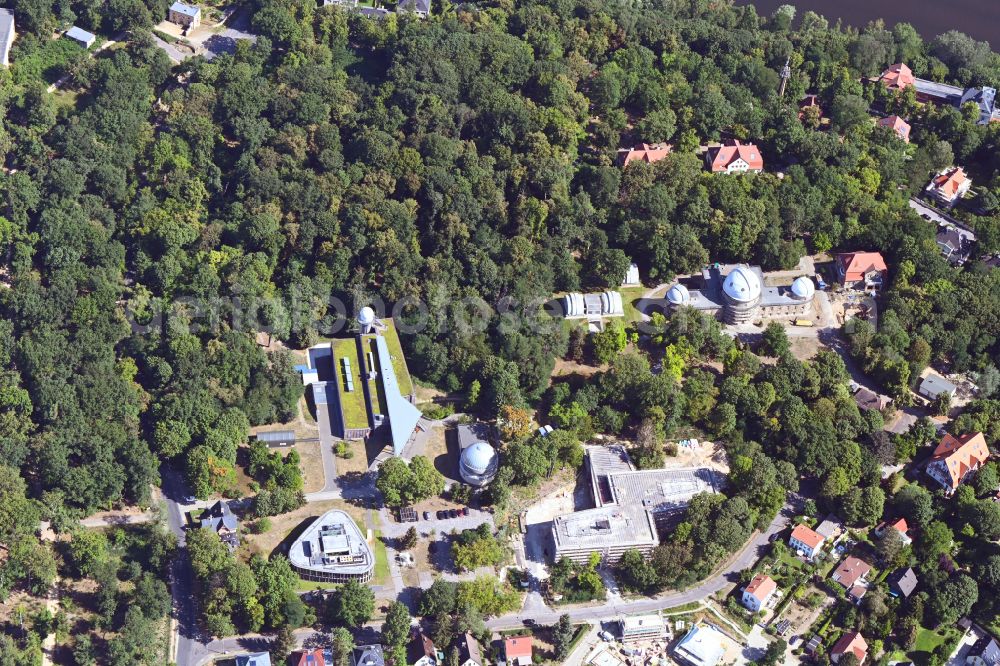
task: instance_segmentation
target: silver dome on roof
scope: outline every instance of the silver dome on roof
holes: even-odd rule
[[[744,303],[753,301],[759,298],[761,294],[761,283],[756,274],[748,268],[743,266],[737,266],[727,276],[723,284],[723,289],[726,295],[734,301]]]
[[[481,486],[491,481],[496,474],[499,461],[496,453],[492,446],[484,441],[479,441],[463,450],[460,457],[460,472],[463,479],[471,485]]]
[[[791,286],[791,292],[796,298],[804,300],[812,298],[815,293],[815,285],[811,279],[805,276],[802,276],[795,279]]]
[[[373,309],[369,306],[365,306],[360,309],[358,316],[358,320],[360,324],[365,325],[369,325],[373,323],[375,319],[375,313]]]
[[[675,305],[682,305],[690,303],[690,294],[687,288],[682,284],[679,283],[672,286],[666,293],[666,298],[669,303]]]

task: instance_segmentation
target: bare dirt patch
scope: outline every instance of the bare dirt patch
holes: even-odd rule
[[[319,442],[297,443],[294,448],[300,455],[300,466],[303,476],[305,493],[318,492],[325,486],[325,474]]]
[[[345,458],[340,456],[336,456],[336,464],[338,475],[355,474],[362,474],[367,472],[369,465],[368,460],[368,456],[364,441],[360,440],[346,441],[342,444],[351,454],[351,458]],[[340,441],[334,444],[335,453],[340,443]]]
[[[605,368],[575,362],[575,361],[556,358],[555,365],[552,373],[552,377],[558,377],[570,375],[578,375],[586,377],[590,377]]]

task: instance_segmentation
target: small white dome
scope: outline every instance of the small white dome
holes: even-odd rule
[[[375,320],[375,313],[373,309],[368,306],[363,306],[359,312],[358,316],[358,320],[360,324],[364,325],[368,325],[372,324]]]
[[[687,288],[682,284],[679,283],[672,286],[666,293],[666,298],[668,302],[674,305],[683,305],[690,302],[690,294]]]
[[[488,483],[495,477],[499,462],[497,454],[491,445],[484,441],[474,443],[462,451],[460,458],[460,474],[465,482],[474,486],[482,486]]]
[[[760,297],[761,291],[761,284],[759,278],[748,267],[740,266],[736,266],[729,274],[726,278],[723,284],[723,289],[727,296],[737,302],[750,302]]]
[[[792,293],[796,298],[804,300],[812,298],[815,293],[815,286],[812,280],[805,276],[800,276],[794,280],[791,286]]]

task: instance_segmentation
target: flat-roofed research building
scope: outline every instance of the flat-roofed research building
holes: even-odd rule
[[[553,520],[552,532],[555,545],[555,556],[557,561],[563,557],[567,557],[575,562],[586,563],[594,552],[598,552],[607,563],[617,563],[625,552],[633,549],[647,555],[660,543],[652,514],[640,506],[624,506],[610,505],[559,516]]]
[[[289,559],[292,566],[303,579],[316,582],[343,583],[353,580],[364,583],[371,581],[374,568],[374,554],[356,523],[347,513],[336,509],[323,514],[296,539],[289,550]]]

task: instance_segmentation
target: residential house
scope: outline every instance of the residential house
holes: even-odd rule
[[[905,518],[900,518],[893,523],[883,522],[875,528],[875,534],[880,538],[884,536],[888,529],[894,529],[900,536],[901,540],[904,545],[910,545],[912,540],[908,533],[908,525]]]
[[[843,533],[843,526],[835,515],[829,514],[817,527],[814,531],[827,541],[832,542]]]
[[[902,90],[915,84],[915,78],[911,69],[906,65],[902,63],[898,63],[892,65],[882,73],[878,80],[887,88],[891,90]]]
[[[745,144],[737,140],[727,140],[720,146],[708,148],[706,152],[706,162],[709,169],[714,173],[725,173],[730,174],[751,172],[758,173],[763,171],[764,165],[763,159],[758,148],[752,143]]]
[[[0,64],[6,67],[9,66],[9,55],[10,49],[16,37],[14,14],[8,9],[0,8]]]
[[[96,35],[82,29],[76,26],[73,26],[63,34],[64,36],[78,43],[86,49],[89,49],[96,42]]]
[[[969,232],[960,229],[952,225],[939,225],[936,237],[936,242],[944,257],[953,265],[961,265],[967,260],[970,254],[974,235]]]
[[[793,548],[803,553],[810,559],[815,558],[820,552],[825,539],[809,527],[803,524],[798,524],[792,531],[789,540],[789,545]]]
[[[771,577],[758,573],[744,589],[742,597],[742,602],[744,606],[752,612],[758,612],[762,610],[774,595],[777,589],[777,584]]]
[[[965,663],[968,666],[1000,666],[1000,645],[994,637],[988,634],[984,634],[973,646],[967,655]]]
[[[870,288],[879,289],[885,280],[887,272],[887,267],[882,255],[878,252],[858,251],[860,252],[838,254],[836,263],[838,277],[843,287],[866,290]]]
[[[933,177],[925,189],[926,194],[945,207],[950,208],[969,191],[973,182],[966,175],[962,167],[948,167]]]
[[[186,34],[200,26],[201,18],[201,10],[199,6],[187,4],[177,0],[169,7],[167,18],[168,21],[184,28]]]
[[[843,586],[852,600],[858,603],[867,591],[867,576],[871,570],[871,565],[861,559],[848,555],[838,566],[831,575],[831,579]]]
[[[886,396],[872,391],[862,386],[858,391],[854,393],[854,399],[859,409],[864,412],[875,410],[881,411],[889,407],[892,403],[892,399]]]
[[[967,434],[957,438],[946,433],[937,446],[927,466],[927,474],[943,486],[947,492],[952,492],[973,473],[981,467],[989,458],[990,454],[982,432]]]
[[[897,115],[892,115],[876,121],[878,126],[890,129],[896,133],[904,142],[909,143],[909,139],[911,127],[907,122]]]
[[[438,650],[432,640],[420,630],[413,632],[413,637],[408,646],[407,655],[407,663],[411,666],[438,666],[444,663],[444,656],[443,652]]]
[[[667,157],[672,152],[672,145],[667,143],[660,143],[654,144],[640,143],[631,148],[623,148],[618,150],[617,157],[617,161],[620,166],[625,167],[634,162],[639,161],[647,163],[655,163]]]
[[[533,653],[532,636],[516,636],[506,638],[503,642],[503,651],[505,663],[509,666],[531,666]]]
[[[385,666],[383,647],[379,644],[356,646],[352,651],[350,657],[350,666]]]
[[[984,125],[994,122],[1000,121],[1000,109],[996,104],[997,89],[990,87],[984,86],[977,88],[970,88],[966,89],[957,103],[957,107],[961,108],[968,103],[974,103],[979,111],[980,116],[977,124]]]
[[[921,382],[918,388],[918,393],[922,396],[930,400],[936,400],[942,393],[947,393],[953,398],[957,392],[957,387],[952,383],[940,376],[930,372]]]
[[[209,529],[217,533],[232,551],[239,545],[238,528],[238,520],[228,505],[222,501],[218,501],[203,511],[198,518],[201,529]]]
[[[854,655],[858,662],[859,666],[863,665],[867,657],[868,645],[862,635],[858,632],[850,632],[845,634],[837,641],[831,649],[830,654],[831,660],[837,664],[844,655],[850,653]]]
[[[235,666],[271,666],[272,663],[268,652],[259,652],[250,654],[237,656],[235,658]]]
[[[460,666],[484,666],[484,662],[480,645],[474,636],[470,633],[465,633],[460,639],[459,648],[460,662]]]
[[[893,596],[907,598],[913,593],[918,583],[917,577],[912,568],[907,568],[896,571],[889,579],[889,586],[890,592]]]
[[[396,9],[397,13],[411,13],[417,17],[423,19],[428,17],[431,12],[431,0],[400,0],[397,4]]]
[[[312,650],[304,650],[299,653],[299,658],[295,663],[299,666],[326,666],[326,659],[322,649],[314,649]]]

